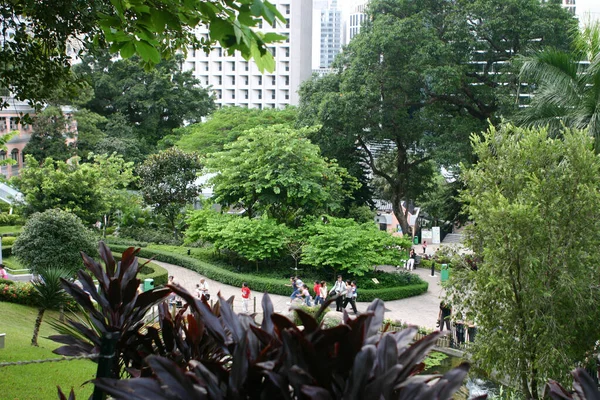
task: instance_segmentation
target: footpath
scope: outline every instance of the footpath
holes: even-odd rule
[[[438,271],[433,278],[430,270],[419,268],[411,272],[419,275],[423,280],[429,283],[428,291],[421,295],[405,299],[385,302],[385,318],[397,320],[429,329],[435,328],[439,310],[439,304],[443,295],[443,290],[440,284],[440,277]],[[191,270],[175,265],[157,261],[152,261],[167,270],[169,275],[173,275],[176,283],[182,286],[191,293],[195,293],[196,285],[203,276]],[[230,286],[205,278],[209,285],[209,291],[212,300],[216,300],[216,295],[220,292],[222,297],[227,298],[234,296],[234,309],[237,313],[242,312],[241,293],[241,288]],[[269,294],[276,312],[285,312],[291,307],[285,303],[290,301],[289,296],[285,296]],[[262,312],[261,304],[264,293],[252,291],[249,308],[250,312],[254,312],[254,298],[256,302],[256,312]],[[364,312],[370,303],[357,301],[357,308],[359,312]],[[397,269],[393,266],[382,266],[377,269],[391,272]],[[427,248],[427,253],[432,255],[433,249]],[[288,281],[282,280],[281,285],[288,284]],[[350,305],[346,308],[352,315]],[[419,251],[421,246],[415,246]],[[360,301],[360,287],[358,296]],[[336,312],[334,308],[330,312]],[[290,295],[292,290],[290,286]]]

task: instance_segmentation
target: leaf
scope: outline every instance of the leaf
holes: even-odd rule
[[[136,51],[143,60],[147,62],[151,62],[157,64],[160,62],[161,58],[160,54],[156,48],[143,39],[138,41],[134,42]]]

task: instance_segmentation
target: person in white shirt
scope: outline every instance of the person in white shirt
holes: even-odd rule
[[[342,310],[343,299],[343,295],[346,294],[347,289],[346,284],[345,284],[341,275],[338,275],[337,280],[332,290],[332,294],[333,294],[337,295],[336,302],[336,311],[341,312]]]
[[[198,290],[200,293],[200,294],[204,296],[207,301],[210,299],[210,294],[208,293],[209,289],[208,281],[207,283],[205,279],[206,278],[201,278],[198,286]]]

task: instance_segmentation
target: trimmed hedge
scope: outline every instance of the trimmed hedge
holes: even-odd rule
[[[10,283],[4,283],[0,284],[0,301],[26,305],[29,306],[36,306],[35,290],[32,284],[28,282],[14,282]]]
[[[288,281],[280,279],[276,279],[256,276],[247,274],[236,273],[220,268],[208,263],[186,256],[155,249],[150,249],[142,248],[139,254],[140,257],[147,258],[153,258],[156,260],[180,266],[197,272],[206,277],[231,286],[240,287],[243,282],[247,282],[250,288],[254,291],[289,296],[291,289],[285,285]],[[428,290],[428,283],[425,282],[417,284],[392,288],[372,289],[359,289],[359,300],[365,302],[369,302],[377,298],[385,301],[396,300],[414,296],[424,293]],[[114,251],[123,251],[129,246],[113,245],[110,247]]]

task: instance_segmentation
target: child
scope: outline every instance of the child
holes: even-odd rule
[[[244,313],[248,313],[248,305],[251,293],[247,283],[245,282],[244,282],[241,289],[242,293],[242,305],[243,311]]]
[[[321,286],[318,280],[317,279],[314,283],[313,290],[315,293],[315,305],[317,305],[323,302],[323,300],[321,296]]]
[[[311,307],[312,306],[311,301],[311,297],[310,293],[306,284],[303,284],[302,289],[300,296],[303,297],[305,302],[307,306]]]
[[[293,291],[290,297],[290,301],[285,304],[290,305],[292,301],[296,298],[301,294],[302,288],[303,283],[299,277],[292,277],[290,278],[292,289],[293,287]]]
[[[358,314],[356,306],[357,292],[356,282],[355,281],[349,282],[348,280],[348,290],[346,294],[346,298],[344,299],[343,308],[345,309],[348,304],[349,302],[355,315],[357,315]]]

